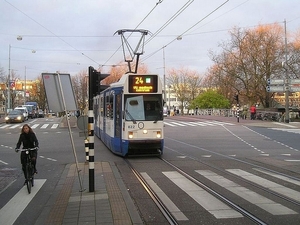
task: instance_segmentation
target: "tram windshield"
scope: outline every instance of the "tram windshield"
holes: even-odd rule
[[[163,115],[162,110],[163,112],[162,103],[162,96],[160,95],[125,95],[125,119],[131,121],[153,121],[155,122],[163,119]]]

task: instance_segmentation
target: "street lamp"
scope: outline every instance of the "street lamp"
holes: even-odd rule
[[[165,47],[167,46],[163,46],[163,67],[164,71],[163,78],[164,94],[164,102],[166,102],[166,81],[165,66]]]
[[[11,50],[11,46],[9,43],[9,68],[8,77],[7,92],[8,90],[7,95],[7,108],[6,112],[7,114],[10,109],[11,103],[11,99],[10,86],[10,82],[11,70],[10,66]]]

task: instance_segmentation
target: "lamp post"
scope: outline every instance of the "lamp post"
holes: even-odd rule
[[[167,46],[163,46],[163,67],[164,71],[163,78],[164,94],[164,102],[166,102],[166,81],[165,66],[165,47]]]
[[[284,62],[285,68],[284,66],[285,72],[285,90],[285,123],[289,123],[289,80],[287,66],[287,42],[286,25],[286,20],[284,20],[285,34],[285,64]]]
[[[9,67],[8,65],[9,69],[8,75],[7,94],[7,108],[6,112],[7,114],[10,109],[11,105],[11,99],[10,86],[10,82],[11,70],[10,66],[11,50],[11,46],[9,43]]]

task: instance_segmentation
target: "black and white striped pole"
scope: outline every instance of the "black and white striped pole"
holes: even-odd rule
[[[237,113],[236,111],[237,122],[239,122],[239,118],[240,114],[239,116],[240,112],[239,103],[239,97],[237,93],[234,98],[235,98],[237,105]]]
[[[89,159],[89,192],[94,192],[95,187],[95,183],[94,160],[94,121],[93,102],[93,97],[96,92],[95,87],[95,85],[94,68],[90,66],[89,69],[89,101],[88,120],[88,135]]]
[[[88,139],[85,139],[85,148],[86,158],[86,162],[90,161],[89,160],[89,143]]]

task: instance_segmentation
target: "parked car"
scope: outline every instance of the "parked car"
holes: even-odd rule
[[[18,110],[22,112],[24,116],[25,120],[28,120],[28,111],[26,107],[17,107],[13,110]]]
[[[38,117],[40,118],[44,118],[44,111],[40,109],[39,111],[38,109]]]
[[[25,120],[23,113],[19,110],[12,110],[12,112],[11,110],[5,118],[6,123],[19,122],[24,122]]]

